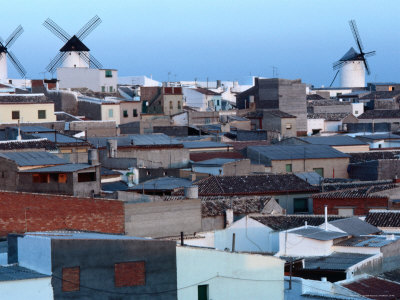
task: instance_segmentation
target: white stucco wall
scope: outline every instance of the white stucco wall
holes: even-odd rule
[[[101,92],[104,85],[105,89],[105,92],[110,92],[110,86],[113,90],[115,92],[117,88],[118,76],[118,72],[115,70],[111,70],[112,74],[112,77],[105,77],[106,69],[75,68],[57,68],[57,78],[59,81],[59,88],[88,88],[96,92]]]
[[[304,237],[290,232],[282,231],[279,237],[280,249],[276,256],[322,256],[329,255],[333,252],[332,250],[333,240],[323,241],[317,240]]]
[[[339,126],[343,125],[342,124],[342,121],[325,121],[325,127],[324,131],[333,132],[337,132],[339,130]]]
[[[7,60],[6,53],[1,53],[0,56],[0,83],[2,82],[6,82],[6,81],[8,77],[7,68]]]
[[[43,274],[50,275],[52,274],[51,265],[51,239],[42,237],[26,236],[18,238],[18,257],[19,265],[38,272]]]
[[[217,300],[270,299],[278,300],[284,298],[284,261],[274,257],[253,254],[235,253],[202,248],[184,247],[177,247],[177,276],[178,300],[198,300],[198,285],[209,284],[209,299]]]
[[[364,104],[362,103],[351,103],[352,109],[352,114],[357,117],[362,114],[364,113]]]
[[[205,95],[191,88],[182,88],[184,99],[184,101],[185,105],[193,107],[198,107],[201,111],[205,111],[207,109],[208,105],[207,100]]]
[[[24,280],[0,281],[0,299],[17,300],[53,300],[53,291],[51,283],[51,277],[46,277],[44,278],[30,279]]]
[[[279,246],[277,239],[272,236],[272,230],[268,227],[260,223],[253,219],[246,216],[235,222],[230,227],[223,230],[215,231],[215,248],[221,250],[227,249],[231,250],[232,244],[233,233],[235,233],[235,250],[238,251],[261,252],[266,252],[270,253],[276,251]]]
[[[313,129],[318,130],[316,129],[321,129],[319,130],[324,131],[324,119],[307,119],[307,134],[310,135],[313,133]]]

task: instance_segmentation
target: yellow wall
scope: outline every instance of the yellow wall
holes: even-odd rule
[[[54,114],[54,103],[15,103],[11,104],[0,104],[0,123],[18,123],[18,119],[12,119],[12,111],[20,111],[20,121],[25,123],[30,122],[30,123],[35,122],[35,123],[40,122],[52,122],[56,121],[56,117]],[[38,110],[46,110],[46,119],[38,119]]]
[[[115,121],[118,126],[120,123],[120,105],[119,103],[117,104],[111,104],[101,105],[101,120],[104,121]],[[109,110],[112,109],[113,111],[113,116],[111,117],[109,117]]]

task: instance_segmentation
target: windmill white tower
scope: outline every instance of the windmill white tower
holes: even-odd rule
[[[46,68],[48,72],[53,73],[60,66],[67,68],[96,68],[98,69],[102,67],[101,63],[92,56],[89,52],[91,50],[81,41],[85,38],[101,23],[101,19],[97,16],[95,16],[87,23],[74,35],[72,37],[52,20],[49,18],[42,24],[65,43],[63,47],[58,51],[60,51],[53,59]]]
[[[355,40],[359,50],[358,53],[352,46],[341,59],[333,64],[333,69],[338,70],[330,86],[332,85],[337,76],[340,71],[341,73],[341,87],[365,87],[365,71],[370,76],[370,69],[366,57],[375,55],[375,51],[368,52],[364,52],[362,43],[355,21],[351,20],[349,23]]]
[[[8,77],[7,60],[9,59],[22,77],[25,77],[26,72],[24,68],[13,53],[9,49],[23,32],[23,28],[20,24],[9,37],[4,41],[0,36],[0,82],[6,82]]]

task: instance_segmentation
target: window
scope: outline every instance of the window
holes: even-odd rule
[[[209,298],[209,286],[208,284],[206,285],[198,285],[198,300],[208,300]]]
[[[129,111],[125,110],[123,112],[123,117],[126,118],[128,117],[128,112]]]
[[[220,100],[217,100],[217,106],[221,105],[220,104]]]
[[[322,168],[313,168],[313,171],[320,175],[322,177],[324,177],[324,169]]]
[[[356,109],[355,112],[356,116],[358,113],[358,111]]]
[[[292,172],[292,164],[286,164],[286,172]]]
[[[113,87],[111,85],[109,88],[109,92],[113,92]]]
[[[94,172],[89,172],[85,173],[79,173],[78,176],[78,182],[85,182],[96,181],[96,173]]]
[[[19,120],[20,118],[20,112],[18,111],[12,111],[12,119],[15,120]]]
[[[354,209],[352,208],[338,208],[338,215],[341,216],[353,216],[354,214]]]
[[[113,109],[109,109],[108,112],[108,116],[109,118],[113,118]]]
[[[105,92],[105,86],[102,86],[101,89],[102,92]]]
[[[78,267],[70,267],[68,268],[63,268],[62,271],[62,291],[64,292],[79,291],[80,287],[80,268]]]
[[[112,76],[112,70],[106,70],[105,73],[105,77],[107,78],[111,78]]]
[[[178,101],[178,105],[177,106],[180,111],[181,109],[181,103],[182,102]]]
[[[48,183],[50,181],[49,178],[49,174],[38,173],[34,173],[33,175],[32,173],[32,182],[35,183]]]
[[[137,109],[133,109],[133,117],[137,117],[138,116]]]
[[[138,261],[136,262],[131,262],[115,263],[114,267],[115,287],[142,286],[145,285],[145,279],[146,275],[145,266],[145,261]]]
[[[292,124],[288,123],[285,125],[286,129],[291,129],[292,128]]]
[[[61,174],[58,174],[58,183],[66,183],[67,181],[67,174],[63,173],[59,173]]]
[[[172,110],[173,108],[173,103],[171,100],[169,103],[169,109]]]
[[[308,198],[295,198],[294,201],[294,213],[308,213]]]
[[[46,119],[46,110],[38,110],[38,119]]]

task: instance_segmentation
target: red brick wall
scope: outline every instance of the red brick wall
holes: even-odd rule
[[[79,291],[80,287],[80,268],[78,267],[72,267],[68,268],[63,268],[62,271],[62,291],[66,292],[73,291]]]
[[[4,236],[8,233],[22,233],[26,231],[78,230],[108,233],[124,233],[124,211],[123,202],[115,200],[106,200],[42,194],[7,192],[0,191],[0,236]]]
[[[328,214],[337,215],[338,213],[338,207],[342,208],[349,207],[349,208],[354,207],[354,215],[366,215],[370,209],[375,209],[379,208],[388,207],[388,198],[384,197],[378,198],[373,198],[353,199],[349,198],[331,199],[319,198],[315,197],[313,200],[313,208],[314,214],[324,214],[324,206],[328,204]]]
[[[145,285],[145,261],[139,261],[137,262],[129,262],[119,263],[115,264],[115,287],[136,286]]]

